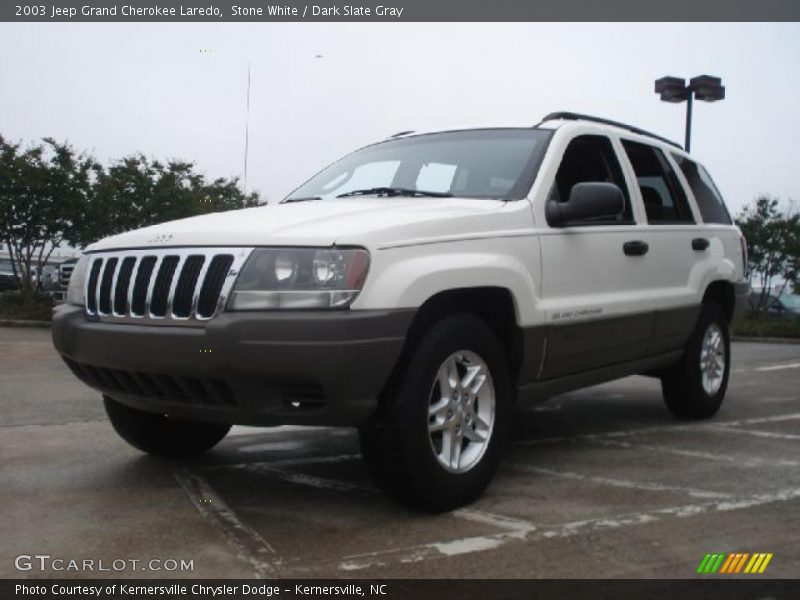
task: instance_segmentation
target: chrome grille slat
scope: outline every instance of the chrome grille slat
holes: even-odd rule
[[[94,253],[86,283],[86,314],[90,319],[104,322],[201,327],[224,308],[238,273],[253,249],[249,247],[181,247],[126,250]],[[152,307],[154,294],[160,294],[156,307],[158,314],[153,314]],[[176,294],[180,296],[179,307],[175,308]],[[155,288],[161,272],[160,288]],[[166,291],[166,310],[164,310],[164,292]],[[105,312],[106,304],[111,309]],[[218,266],[210,270],[213,263]],[[183,275],[184,283],[180,283]]]
[[[202,267],[207,263],[205,255],[191,254],[186,257],[183,263],[183,267],[176,278],[176,286],[172,302],[171,315],[173,319],[184,319],[189,317],[192,313],[192,306],[193,296],[197,283],[201,278]]]
[[[129,291],[131,287],[131,281],[133,270],[137,261],[136,257],[127,256],[120,261],[115,284],[113,285],[112,306],[114,316],[123,316],[127,313],[129,304]]]
[[[114,314],[114,307],[119,275],[122,268],[122,259],[119,259],[116,261],[109,292],[109,314]]]
[[[142,260],[142,256],[135,256],[135,262],[131,274],[130,281],[127,293],[126,315],[135,317],[132,312],[134,287]]]
[[[98,288],[99,292],[98,314],[111,314],[113,309],[111,300],[113,292],[113,283],[116,273],[119,260],[115,257],[109,257],[105,262]]]
[[[88,273],[85,285],[84,296],[86,300],[86,306],[87,312],[93,313],[97,311],[98,303],[97,291],[99,286],[99,275],[102,268],[103,258],[95,258],[89,266]]]
[[[95,304],[97,313],[100,314],[101,285],[103,273],[104,273],[106,259],[102,259],[98,261],[99,265],[97,269],[97,275],[95,279],[94,295],[95,299]]]
[[[223,289],[225,280],[231,272],[237,272],[233,265],[233,257],[228,254],[217,254],[212,260],[202,288],[200,292],[200,297],[198,301],[197,318],[202,319],[209,319],[220,310],[226,296]]]
[[[201,290],[205,280],[212,257],[206,256],[206,259],[203,264],[192,295],[192,301],[190,313],[192,315],[196,315],[197,308]]]
[[[157,255],[156,260],[150,275],[145,300],[144,315],[152,319],[151,310],[151,305],[153,293],[160,268],[163,261],[164,255]]]
[[[154,279],[155,283],[152,294],[149,314],[151,318],[166,318],[168,313],[167,308],[171,285],[176,272],[180,257],[170,253],[162,258],[160,267]]]
[[[156,256],[146,255],[141,257],[139,267],[134,285],[133,297],[131,306],[129,310],[132,315],[137,318],[142,318],[146,316],[147,295],[150,284],[150,280],[153,275],[153,271],[157,260]]]
[[[170,287],[168,292],[166,306],[165,317],[169,317],[174,318],[173,309],[173,302],[178,282],[187,259],[187,255],[180,255],[171,279]]]

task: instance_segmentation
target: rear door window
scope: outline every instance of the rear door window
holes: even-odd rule
[[[704,222],[711,223],[731,224],[732,220],[719,193],[710,176],[703,166],[681,155],[673,154],[674,159],[683,173],[694,196]]]
[[[621,141],[635,173],[644,205],[648,223],[655,224],[694,223],[694,220],[687,199],[686,194],[675,173],[661,150],[652,146],[628,140]]]

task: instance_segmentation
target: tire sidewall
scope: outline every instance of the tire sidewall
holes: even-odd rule
[[[174,458],[196,455],[206,451],[223,439],[230,429],[231,425],[196,421],[173,419],[161,414],[144,411],[130,407],[105,394],[103,400],[106,413],[116,433],[129,444],[140,451],[156,456]]]
[[[456,499],[475,498],[483,491],[497,468],[507,432],[511,387],[505,356],[501,346],[487,325],[480,319],[471,315],[457,315],[443,319],[433,327],[418,348],[410,363],[398,397],[399,420],[403,427],[404,456],[410,467],[409,472],[419,493],[434,503],[448,504]],[[453,473],[445,469],[438,461],[431,446],[428,428],[428,410],[431,390],[441,364],[453,353],[465,350],[475,352],[487,365],[494,385],[495,401],[495,420],[489,444],[480,461],[464,473]]]
[[[686,356],[686,366],[690,379],[690,384],[692,388],[692,396],[707,410],[713,407],[715,411],[722,402],[726,393],[730,372],[731,357],[730,344],[730,336],[725,315],[722,309],[718,305],[710,303],[704,306]],[[722,382],[715,395],[709,395],[702,386],[702,371],[700,367],[700,361],[703,343],[707,330],[712,324],[716,324],[722,333],[725,353],[725,364]]]

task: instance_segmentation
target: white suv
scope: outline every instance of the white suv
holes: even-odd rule
[[[359,150],[324,169],[279,204],[176,221],[107,238],[89,247],[72,272],[67,304],[57,309],[53,326],[55,346],[78,377],[103,393],[108,414],[118,433],[133,446],[156,455],[189,455],[207,450],[223,438],[232,424],[262,425],[293,424],[358,426],[365,461],[376,482],[391,496],[426,510],[447,510],[478,498],[495,472],[514,405],[637,373],[660,377],[667,407],[680,418],[710,418],[718,409],[725,395],[730,363],[729,327],[748,297],[746,246],[706,170],[673,143],[624,124],[568,113],[554,113],[534,127],[474,129],[415,135],[407,132]]]

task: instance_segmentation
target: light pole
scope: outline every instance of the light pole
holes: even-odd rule
[[[721,83],[721,78],[705,75],[690,78],[688,86],[683,78],[667,76],[655,81],[655,92],[659,94],[662,101],[674,103],[687,102],[685,134],[685,150],[689,152],[690,146],[693,99],[709,102],[725,99],[725,88]]]
[[[248,62],[247,76],[246,99],[245,130],[244,159],[243,188],[243,192],[246,196],[247,190],[248,166],[249,140],[249,126],[250,106],[251,72],[250,63]]]

